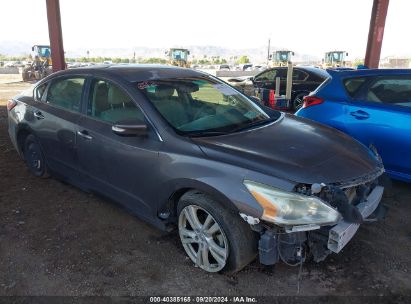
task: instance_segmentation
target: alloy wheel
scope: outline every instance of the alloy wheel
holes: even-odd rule
[[[217,272],[223,269],[226,264],[229,252],[227,239],[224,232],[221,227],[211,214],[201,207],[194,205],[189,205],[180,211],[178,226],[180,238],[186,252],[192,261],[199,267],[208,272]]]

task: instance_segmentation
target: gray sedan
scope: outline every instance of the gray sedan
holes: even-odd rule
[[[368,217],[376,218],[383,189],[379,182],[384,169],[377,154],[339,131],[258,105],[236,90],[210,75],[192,70],[173,67],[129,65],[106,65],[62,71],[51,75],[36,84],[33,88],[10,100],[7,106],[10,138],[32,173],[39,177],[53,176],[66,181],[86,191],[97,192],[118,202],[143,219],[165,231],[178,230],[182,245],[193,263],[208,272],[237,272],[258,256],[261,263],[271,265],[280,261],[299,265],[310,253],[316,261],[322,260],[331,252],[338,253],[354,235],[360,224]]]

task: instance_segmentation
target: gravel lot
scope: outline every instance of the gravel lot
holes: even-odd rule
[[[23,162],[17,155],[8,139],[5,100],[29,85],[21,83],[4,84],[0,82],[0,295],[69,295],[74,296],[97,295],[121,296],[138,295],[245,295],[249,296],[266,295],[297,295],[297,281],[298,269],[281,264],[274,267],[263,267],[256,262],[232,277],[216,274],[207,274],[195,267],[186,256],[176,234],[163,234],[113,203],[83,192],[71,186],[52,179],[38,179],[30,175]],[[306,263],[303,268],[300,295],[360,295],[411,296],[411,185],[395,181],[392,196],[384,198],[384,203],[390,208],[387,218],[383,221],[362,226],[356,236],[339,255],[333,255],[320,264]]]

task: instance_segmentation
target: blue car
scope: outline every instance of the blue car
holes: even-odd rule
[[[305,97],[303,106],[295,115],[307,118],[331,126],[348,134],[367,146],[374,146],[381,156],[387,173],[393,178],[411,183],[411,69],[366,69],[362,70],[327,70],[331,76],[325,81],[313,92]]]

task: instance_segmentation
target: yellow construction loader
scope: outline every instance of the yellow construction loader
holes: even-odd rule
[[[26,66],[23,70],[22,75],[23,81],[39,80],[51,74],[52,70],[51,68],[52,64],[51,55],[51,51],[50,46],[46,45],[33,45],[31,55],[32,63]]]
[[[190,66],[188,62],[188,56],[191,52],[187,49],[179,48],[170,48],[169,50],[164,53],[168,56],[168,63],[171,65],[176,66],[189,68]]]
[[[322,60],[322,65],[324,69],[332,67],[342,67],[347,66],[346,56],[349,54],[345,51],[329,51],[331,52],[326,52],[324,57]]]

